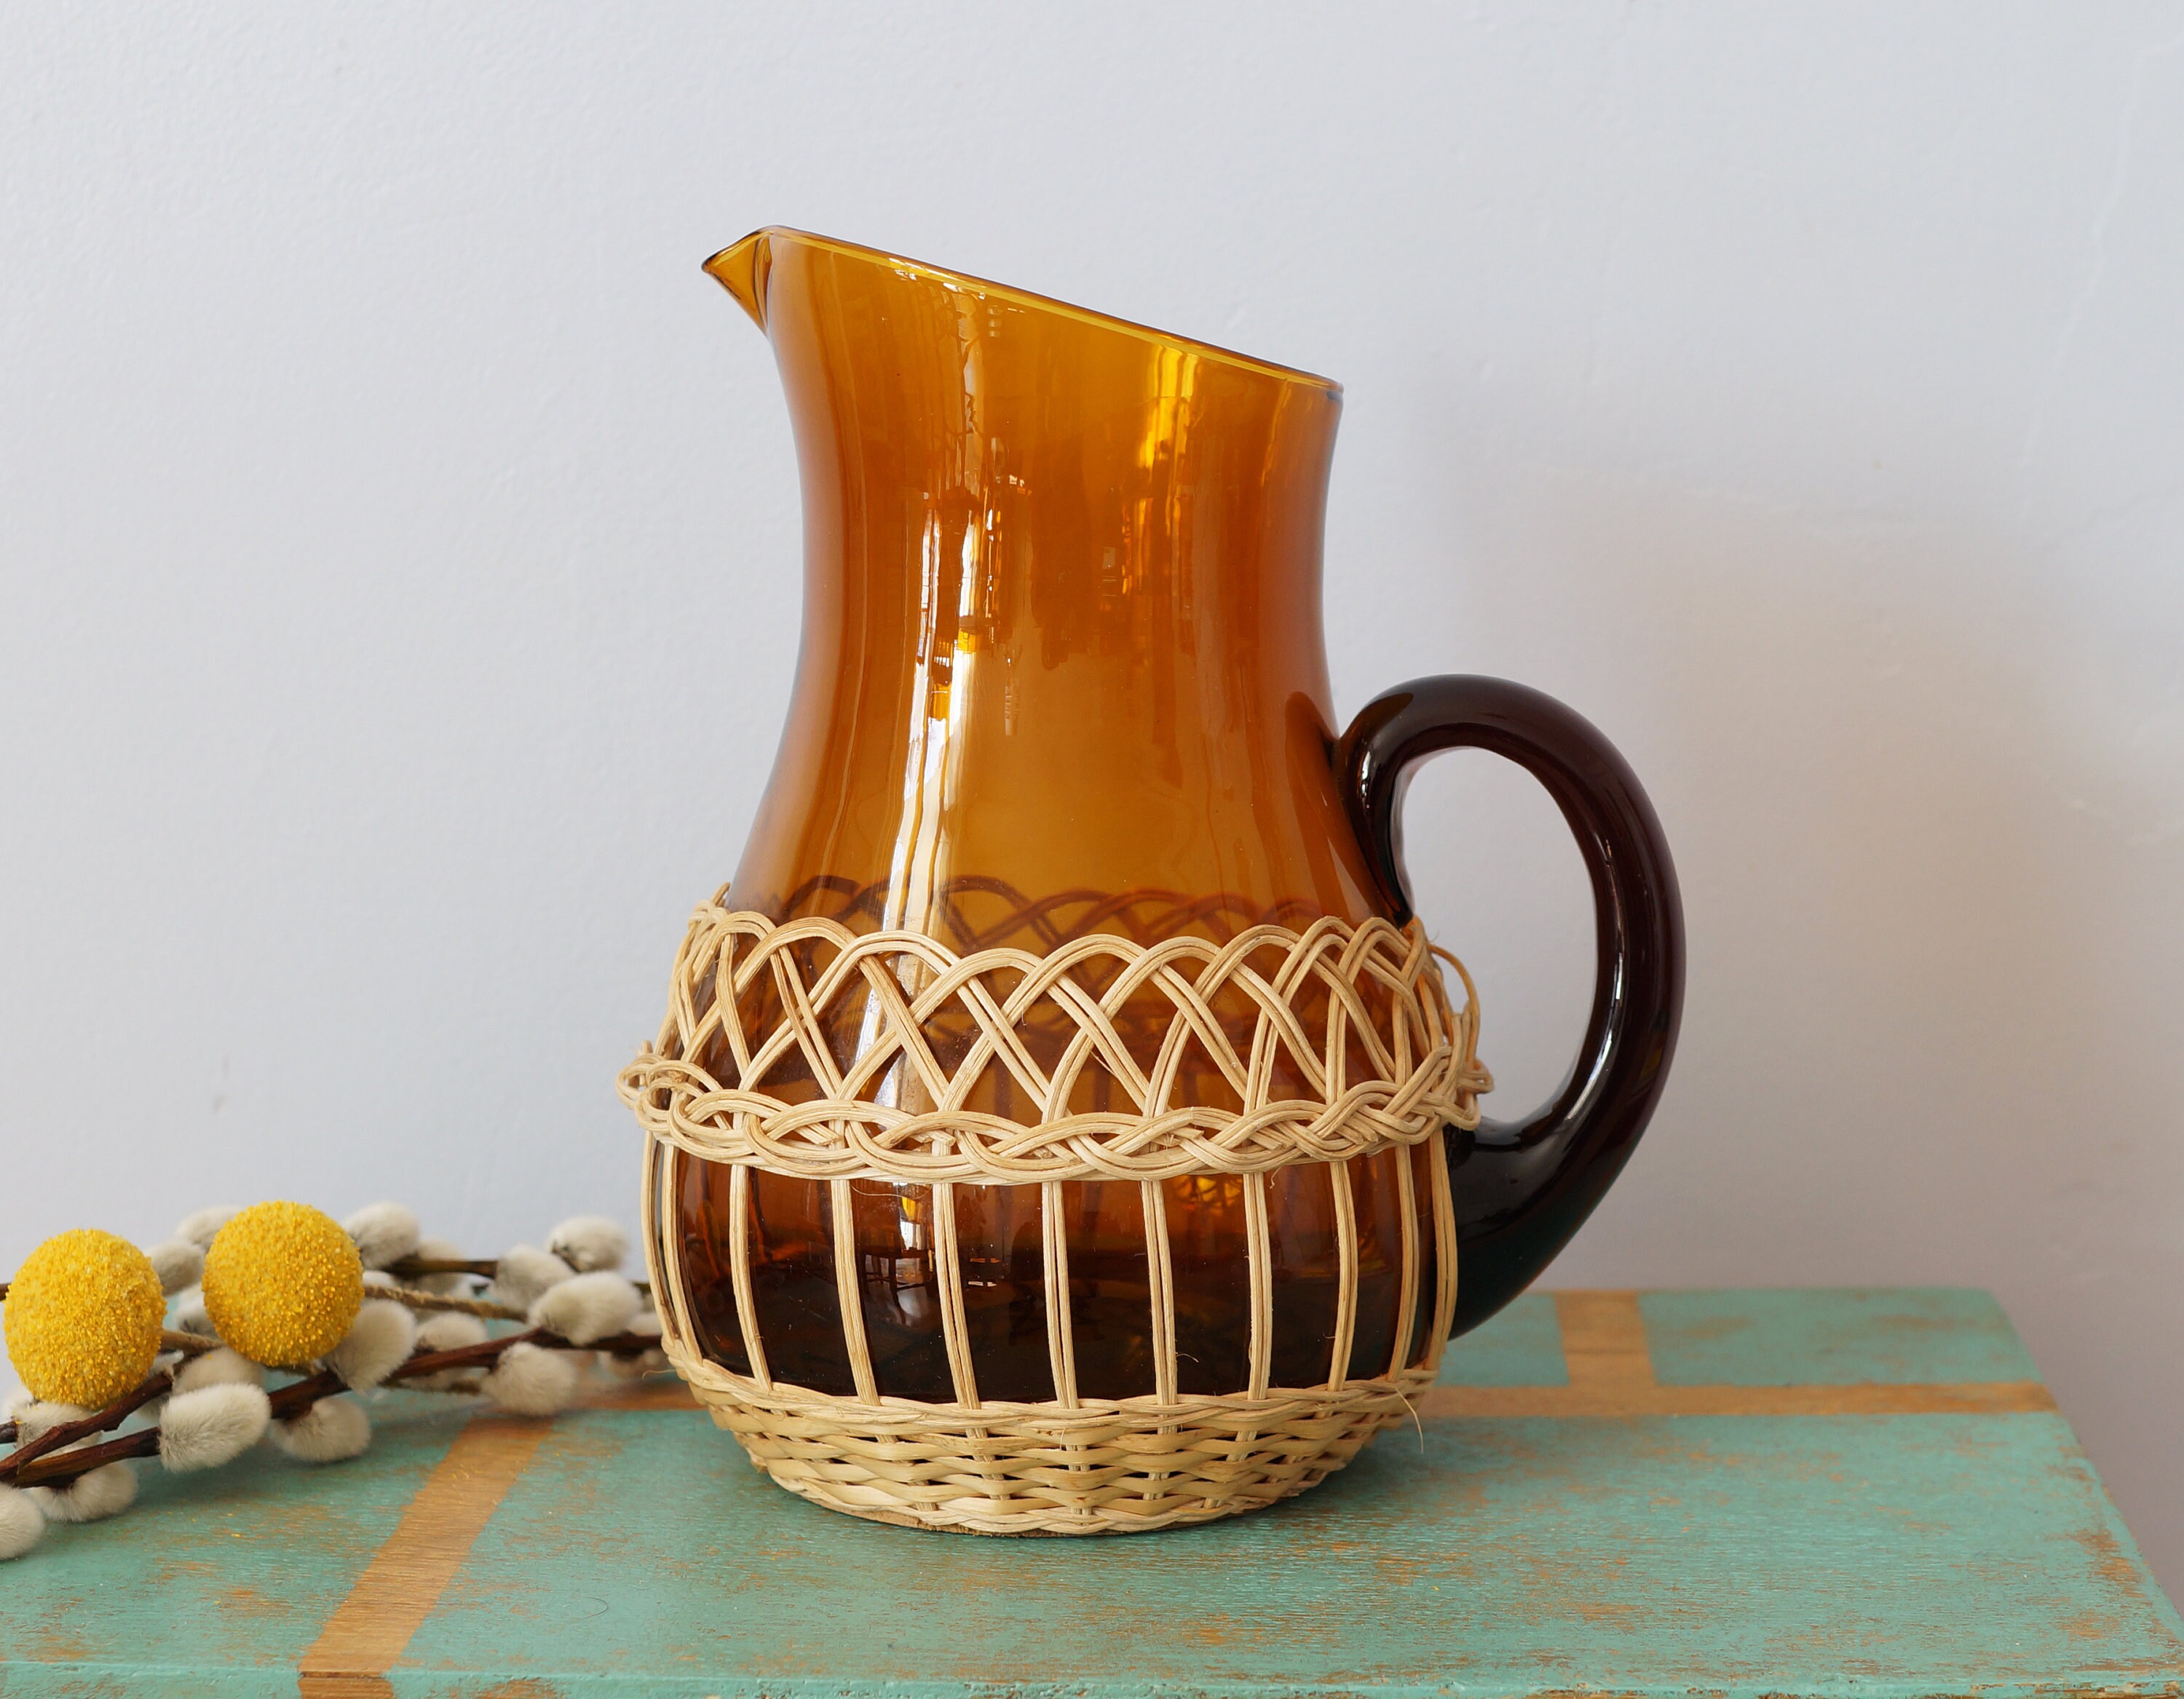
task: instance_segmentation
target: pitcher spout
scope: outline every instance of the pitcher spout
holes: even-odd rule
[[[705,261],[704,269],[726,288],[763,331],[766,328],[766,288],[771,265],[771,229],[762,229],[753,232]]]

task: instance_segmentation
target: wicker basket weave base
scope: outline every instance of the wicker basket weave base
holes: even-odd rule
[[[1043,955],[996,946],[961,955],[916,932],[855,933],[829,919],[776,922],[715,902],[693,916],[659,1039],[623,1072],[620,1088],[645,1129],[644,1235],[666,1355],[698,1396],[777,1485],[832,1509],[900,1525],[1006,1535],[1142,1532],[1249,1512],[1310,1488],[1343,1466],[1435,1378],[1454,1307],[1458,1258],[1442,1128],[1479,1124],[1475,999],[1451,1008],[1422,925],[1318,918],[1301,930],[1261,923],[1223,943],[1184,934],[1147,944],[1100,933],[1065,940]],[[958,1192],[990,1184],[1045,1189],[1039,1217],[1051,1403],[983,1400],[957,1224]],[[825,1186],[838,1326],[855,1395],[800,1387],[773,1374],[755,1276],[754,1173]],[[1064,1189],[1080,1182],[1137,1186],[1144,1234],[1150,1391],[1118,1401],[1079,1394]],[[1182,1394],[1167,1184],[1205,1176],[1234,1188],[1243,1224],[1233,1270],[1250,1294],[1245,1385],[1217,1396]],[[885,1396],[867,1334],[853,1186],[871,1182],[921,1189],[916,1228],[954,1395],[946,1403]],[[1272,1197],[1285,1167],[1323,1166],[1339,1265],[1323,1385],[1273,1384],[1279,1290]],[[727,1170],[726,1258],[733,1293],[736,1370],[702,1350],[685,1278],[679,1173],[694,1159]],[[1398,1298],[1381,1373],[1351,1377],[1363,1258],[1352,1167],[1392,1151],[1399,1245],[1381,1246]],[[824,1092],[791,1102],[762,1089],[776,1061],[794,1052]],[[1213,1108],[1180,1090],[1189,1055],[1220,1075],[1235,1105]],[[1022,1119],[972,1102],[994,1072],[1007,1074]],[[841,1058],[836,1027],[859,1033],[856,1055]],[[1096,1060],[1106,1086],[1078,1089]],[[882,1093],[891,1068],[907,1083]]]
[[[1399,1377],[1328,1389],[1276,1390],[1262,1400],[1208,1396],[1163,1406],[1152,1398],[1079,1404],[944,1406],[897,1401],[875,1406],[775,1386],[771,1394],[710,1364],[684,1364],[682,1372],[719,1426],[736,1434],[756,1466],[783,1487],[829,1508],[890,1524],[996,1535],[1059,1535],[1146,1531],[1248,1512],[1309,1489],[1346,1465],[1379,1430],[1409,1418],[1409,1399],[1434,1380],[1434,1370],[1421,1366]]]

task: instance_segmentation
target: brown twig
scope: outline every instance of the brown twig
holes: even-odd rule
[[[58,1424],[24,1444],[0,1462],[0,1480],[17,1481],[27,1465],[42,1457],[90,1435],[114,1429],[137,1408],[168,1390],[172,1384],[172,1373],[163,1370],[149,1377],[131,1394],[101,1410],[70,1423]]]
[[[542,1329],[532,1329],[475,1345],[415,1355],[386,1378],[389,1384],[448,1371],[496,1363],[506,1349],[517,1344],[556,1341],[566,1349],[568,1342]]]
[[[14,1484],[20,1486],[48,1485],[65,1486],[84,1475],[114,1462],[158,1454],[160,1430],[156,1425],[100,1445],[47,1457],[27,1465],[16,1478]]]
[[[273,1420],[286,1420],[301,1413],[320,1400],[350,1389],[336,1372],[329,1368],[273,1391],[269,1399]]]
[[[161,1352],[178,1352],[186,1356],[196,1356],[221,1347],[222,1342],[218,1337],[172,1329],[162,1329],[160,1348]]]

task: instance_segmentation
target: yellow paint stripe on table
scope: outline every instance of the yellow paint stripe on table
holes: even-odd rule
[[[299,1688],[305,1699],[357,1699],[392,1694],[385,1677],[436,1605],[509,1490],[531,1461],[551,1425],[541,1421],[482,1416],[470,1422],[421,1487],[393,1533],[374,1557],[299,1663]]]

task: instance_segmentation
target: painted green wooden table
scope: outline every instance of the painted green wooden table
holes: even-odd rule
[[[266,1454],[209,1478],[146,1477],[143,1504],[113,1523],[63,1529],[0,1574],[0,1696],[265,1694],[816,1696],[1485,1695],[1556,1693],[1927,1696],[2184,1692],[2184,1632],[1992,1301],[1956,1290],[1557,1294],[1529,1297],[1456,1350],[1415,1430],[1384,1435],[1346,1474],[1281,1508],[1232,1522],[1127,1540],[994,1541],[874,1527],[812,1507],[773,1488],[670,1385],[538,1425],[388,1398],[373,1453],[347,1468],[312,1472]]]

